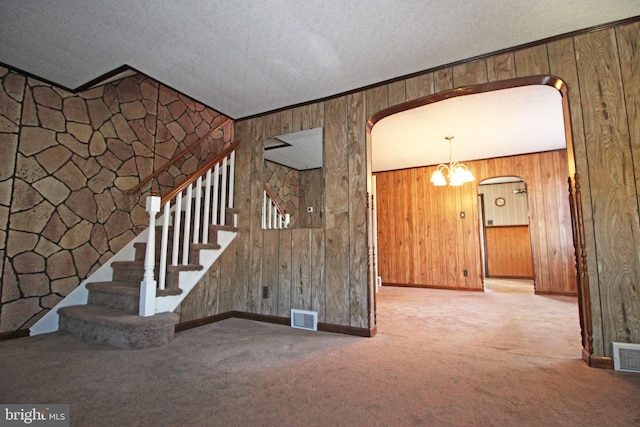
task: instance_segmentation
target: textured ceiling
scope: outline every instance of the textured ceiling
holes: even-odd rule
[[[120,0],[98,1],[74,0],[28,1],[0,0],[0,62],[70,89],[76,89],[126,64],[234,119],[319,99],[431,68],[573,31],[640,15],[640,0],[512,0],[508,1],[488,0],[348,0],[303,1],[293,0],[198,0],[182,1],[168,0],[142,1]]]

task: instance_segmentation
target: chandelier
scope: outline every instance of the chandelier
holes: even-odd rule
[[[460,163],[452,161],[451,140],[455,137],[451,136],[446,136],[445,138],[449,143],[449,164],[439,164],[436,170],[433,174],[430,181],[436,186],[443,186],[447,185],[447,179],[450,186],[460,186],[464,183],[474,181],[475,179],[473,175],[466,166]]]

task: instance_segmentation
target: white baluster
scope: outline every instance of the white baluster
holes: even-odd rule
[[[229,183],[229,196],[228,207],[233,209],[234,203],[234,188],[235,166],[235,150],[230,155],[230,160]]]
[[[200,235],[200,212],[201,208],[202,186],[202,175],[196,181],[195,203],[193,239],[193,244],[198,244]]]
[[[161,241],[159,273],[159,281],[158,288],[162,290],[165,289],[166,279],[166,273],[168,249],[168,235],[170,219],[170,201],[167,201],[164,206],[162,230]]]
[[[219,224],[218,219],[218,213],[219,191],[219,177],[220,165],[221,164],[217,163],[214,168],[213,177],[213,181],[212,208],[211,224]]]
[[[189,251],[191,219],[192,193],[192,183],[187,187],[185,204],[186,206],[184,223],[185,223],[183,235],[183,243],[182,260],[181,264],[185,265],[189,264]]]
[[[211,202],[211,178],[212,172],[210,168],[207,172],[205,180],[205,198],[204,202],[203,223],[203,234],[202,243],[207,245],[208,241],[208,236],[210,220],[209,217]]]
[[[267,219],[267,201],[268,197],[266,191],[263,191],[263,198],[262,217],[262,228],[264,229],[268,228],[266,227]]]
[[[182,191],[177,195],[174,207],[174,221],[173,240],[172,261],[172,265],[174,266],[178,265],[178,256],[179,250],[181,218],[182,208]]]
[[[226,210],[227,204],[226,206],[227,184],[227,175],[228,171],[227,164],[227,157],[223,158],[222,167],[221,201],[219,209],[220,209],[220,224],[225,226],[226,218]]]
[[[145,254],[143,279],[141,282],[141,286],[139,304],[139,315],[145,317],[151,316],[155,314],[155,305],[156,289],[157,283],[154,277],[155,255],[155,227],[156,215],[160,209],[160,197],[153,195],[146,198],[146,210],[149,214],[149,224],[147,241]]]

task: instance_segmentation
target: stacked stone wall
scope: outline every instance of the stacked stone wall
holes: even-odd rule
[[[144,197],[150,185],[140,193],[129,195],[128,190],[228,118],[144,75],[136,75],[77,94],[72,93],[4,68],[0,67],[0,260],[0,333],[28,328],[146,227],[148,216],[144,209]],[[160,175],[153,186],[163,194],[232,142],[232,124],[209,135],[205,141]]]

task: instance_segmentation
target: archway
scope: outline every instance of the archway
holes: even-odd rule
[[[564,170],[562,181],[566,180],[567,176],[572,176],[575,169],[575,161],[573,151],[567,100],[566,95],[566,87],[562,81],[557,78],[549,76],[534,77],[502,81],[488,84],[467,87],[448,91],[392,107],[377,113],[369,119],[367,127],[367,143],[368,152],[372,151],[372,140],[371,133],[373,126],[381,120],[397,113],[433,103],[464,95],[474,94],[532,85],[541,85],[553,87],[560,93],[562,100],[562,119],[564,124],[566,147],[566,154],[563,153]],[[578,295],[581,312],[580,318],[582,323],[584,302],[582,298],[583,292],[576,288],[577,284],[575,268],[576,263],[575,250],[572,245],[575,240],[575,232],[565,227],[564,239],[565,249],[568,249],[570,263],[565,262],[564,277],[574,284],[573,289],[557,292],[559,291],[547,288],[541,289],[540,293],[571,294]],[[561,198],[554,193],[555,200],[565,200],[567,205],[565,212],[567,219],[567,224],[575,223],[573,211],[574,197],[571,193],[572,205],[567,200],[567,193],[564,186]],[[492,165],[493,169],[491,172],[482,168],[480,179],[484,177],[512,174],[516,174],[516,170],[507,170],[499,165]],[[546,269],[542,264],[548,263],[547,254],[541,252],[539,247],[538,252],[533,254],[537,261],[537,268]],[[443,250],[448,250],[449,259],[455,253],[451,248],[455,244],[455,240],[449,240]],[[543,212],[544,196],[535,196],[541,200],[535,214],[539,215]],[[382,254],[384,250],[379,250],[378,244],[374,238],[372,251],[376,254]],[[466,276],[468,272],[459,265],[453,265],[456,269]],[[542,179],[534,178],[526,180],[536,183],[536,179],[542,184]],[[538,225],[536,232],[544,231],[544,226]],[[372,176],[371,162],[369,162],[368,175]],[[537,194],[543,194],[545,189],[539,188]],[[467,290],[465,286],[459,286],[458,289]],[[462,218],[465,211],[461,209],[460,213]],[[472,287],[479,287],[472,283]],[[448,289],[452,286],[443,286]],[[553,162],[558,162],[557,157]],[[557,181],[554,186],[558,187]],[[457,272],[451,275],[456,276]]]

